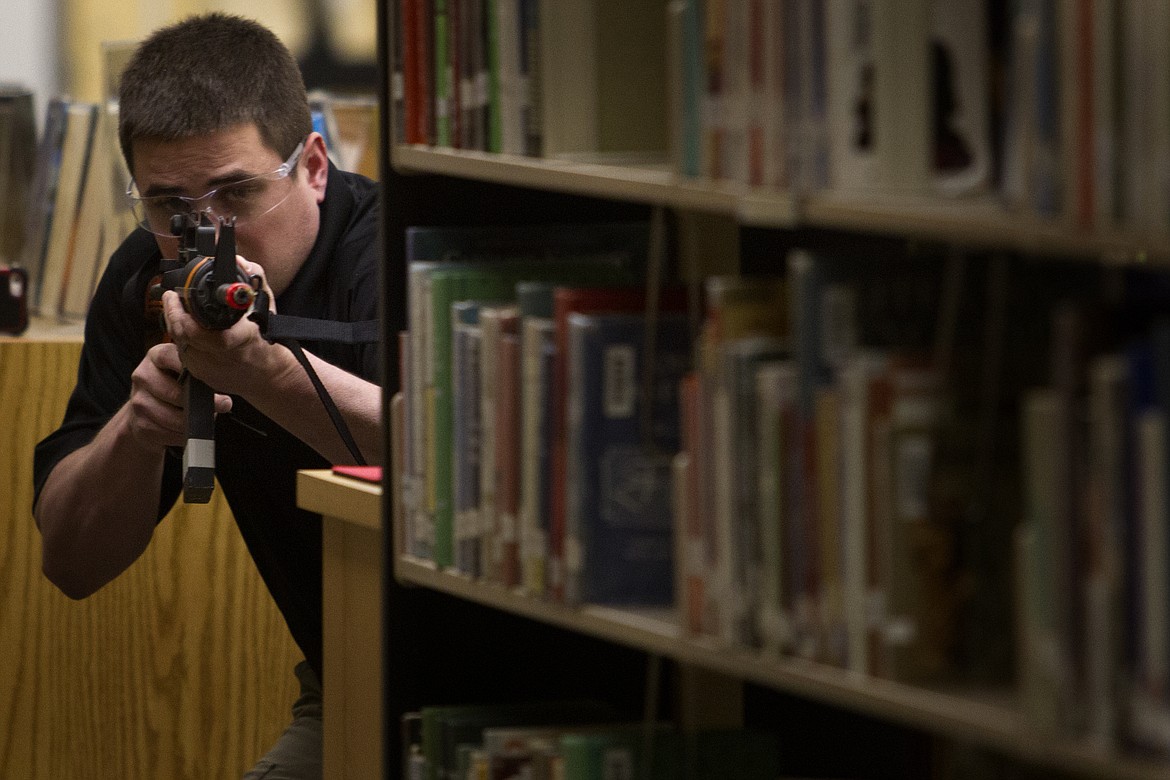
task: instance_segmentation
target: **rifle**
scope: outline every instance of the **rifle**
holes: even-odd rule
[[[177,258],[165,258],[160,262],[161,281],[151,288],[151,298],[158,300],[166,290],[176,290],[188,313],[206,329],[225,330],[238,322],[251,308],[261,289],[261,279],[258,275],[246,276],[236,264],[235,222],[219,218],[218,242],[215,227],[205,213],[196,220],[194,216],[175,215],[171,225],[172,233],[180,239]],[[208,503],[214,489],[215,459],[214,426],[214,390],[185,370],[179,376],[184,388],[187,436],[183,452],[183,500],[188,503]]]

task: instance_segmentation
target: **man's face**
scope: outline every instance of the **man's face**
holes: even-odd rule
[[[132,172],[140,194],[146,197],[164,195],[197,198],[211,191],[242,180],[272,174],[284,161],[276,152],[262,143],[257,127],[250,123],[198,137],[169,141],[137,139],[133,147],[134,168]],[[269,283],[277,295],[284,291],[305,261],[315,241],[319,225],[319,203],[324,199],[327,164],[323,142],[318,134],[310,134],[291,175],[283,178],[255,180],[279,203],[269,211],[249,219],[241,218],[236,229],[237,253],[263,267]],[[177,257],[177,239],[155,235],[164,257]],[[195,208],[206,208],[211,202],[202,200]]]

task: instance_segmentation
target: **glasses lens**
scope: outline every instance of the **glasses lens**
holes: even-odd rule
[[[187,215],[193,211],[192,206],[180,197],[166,197],[131,198],[132,207],[137,223],[142,227],[154,233],[165,236],[171,235],[171,220],[174,215]]]
[[[292,181],[287,177],[275,178],[257,177],[251,179],[222,186],[209,195],[206,200],[206,207],[213,216],[219,216],[230,222],[234,217],[237,226],[257,218],[273,210],[287,199],[292,190]]]
[[[172,236],[171,227],[173,218],[206,212],[213,218],[220,217],[227,221],[234,220],[237,227],[266,214],[281,205],[290,195],[294,187],[292,174],[303,147],[302,143],[284,164],[276,171],[223,185],[198,198],[174,195],[138,197],[136,185],[132,184],[128,193],[137,222],[144,229],[161,236]]]

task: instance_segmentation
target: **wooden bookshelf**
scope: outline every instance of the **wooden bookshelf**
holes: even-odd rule
[[[575,608],[532,598],[522,592],[437,570],[430,562],[400,555],[395,562],[395,575],[400,582],[434,589],[475,603],[670,658],[726,676],[829,703],[931,732],[978,743],[1041,766],[1115,780],[1135,780],[1170,776],[1170,768],[1158,763],[1125,757],[1078,741],[1039,734],[1005,691],[969,692],[935,691],[857,674],[816,663],[770,657],[742,648],[725,647],[713,641],[681,637],[677,621],[671,610],[627,610],[591,605]]]
[[[410,224],[487,224],[526,220],[555,222],[554,207],[532,208],[544,196],[559,203],[569,198],[675,212],[681,223],[694,216],[715,216],[753,234],[786,235],[772,243],[784,247],[791,236],[844,236],[852,247],[879,236],[904,243],[956,248],[967,254],[1011,255],[1020,259],[1066,259],[1113,267],[1170,267],[1170,232],[1122,228],[1086,228],[1069,219],[1045,219],[1018,210],[988,188],[963,196],[818,190],[799,192],[747,186],[730,181],[683,177],[667,159],[632,155],[579,155],[544,158],[408,144],[389,144],[384,165],[397,214],[388,218],[388,280],[406,275],[400,233]],[[571,607],[532,598],[519,591],[470,579],[391,549],[388,553],[397,583],[449,596],[493,610],[674,660],[684,667],[702,669],[728,679],[794,695],[985,749],[1056,772],[1113,779],[1170,778],[1170,764],[1077,738],[1043,732],[1016,701],[1017,691],[932,690],[829,666],[684,636],[672,611],[628,611],[595,606]],[[387,288],[385,311],[405,310],[405,292]],[[739,243],[728,242],[726,253],[748,267]],[[397,323],[386,325],[387,342],[402,326]],[[383,507],[384,523],[391,525],[391,508]],[[583,7],[602,8],[586,0]]]

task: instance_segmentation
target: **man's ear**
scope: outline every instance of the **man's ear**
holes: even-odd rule
[[[328,175],[328,156],[324,139],[320,133],[312,132],[307,136],[302,154],[304,169],[307,181],[317,194],[318,204],[324,200]]]

